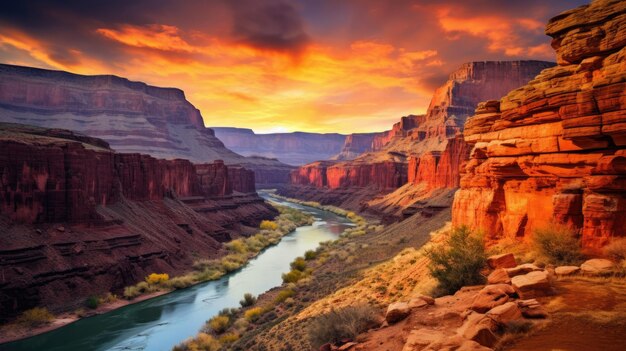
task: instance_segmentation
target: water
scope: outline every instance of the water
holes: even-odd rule
[[[43,350],[54,351],[119,350],[168,350],[185,339],[196,334],[206,321],[215,315],[223,308],[239,306],[239,301],[245,293],[260,294],[282,283],[281,274],[289,270],[289,263],[306,251],[317,247],[320,242],[334,239],[351,224],[348,220],[329,212],[280,200],[272,200],[284,205],[297,208],[314,215],[317,221],[311,226],[304,226],[285,236],[280,243],[267,249],[242,269],[225,276],[218,280],[205,283],[135,304],[101,315],[83,319],[62,328],[30,338],[0,346],[1,351]]]

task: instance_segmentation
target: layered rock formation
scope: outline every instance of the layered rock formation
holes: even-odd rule
[[[260,156],[277,159],[288,164],[298,166],[321,160],[348,160],[353,159],[362,153],[371,150],[374,138],[383,133],[357,133],[346,135],[334,133],[307,133],[303,132],[256,134],[251,129],[224,127],[213,127],[216,136],[230,149],[245,156]]]
[[[365,210],[392,215],[397,219],[404,218],[402,211],[427,197],[435,196],[432,192],[439,189],[452,189],[459,186],[459,163],[467,158],[468,150],[462,138],[457,137],[466,119],[475,110],[475,105],[485,97],[501,97],[513,88],[523,85],[543,69],[555,65],[549,62],[535,61],[511,61],[507,62],[474,62],[465,64],[452,74],[447,82],[436,90],[426,114],[405,116],[388,131],[374,135],[369,151],[350,161],[338,162],[320,162],[306,165],[291,173],[291,186],[280,191],[289,196],[297,196],[351,208],[355,210]],[[447,192],[444,200],[437,202],[437,208],[451,204],[451,197]]]
[[[277,212],[256,195],[252,171],[225,166],[223,162],[195,165],[186,160],[161,160],[147,155],[115,153],[104,141],[67,131],[8,124],[0,124],[0,247],[0,306],[6,319],[20,310],[45,304],[52,307],[79,305],[83,302],[77,298],[123,288],[154,272],[177,272],[188,268],[196,258],[215,256],[221,248],[220,242],[242,233],[252,232],[261,220],[273,217]]]
[[[26,124],[52,128],[63,128],[78,131],[107,141],[115,151],[130,153],[141,153],[164,159],[184,158],[197,163],[224,160],[226,164],[238,164],[261,173],[258,180],[286,181],[291,167],[275,160],[260,158],[246,158],[227,149],[210,128],[205,128],[201,114],[186,98],[183,91],[173,88],[160,88],[110,75],[86,76],[64,72],[0,64],[0,121]]]
[[[546,33],[553,37],[552,44],[558,59],[558,66],[545,70],[526,85],[511,92],[500,100],[481,103],[466,125],[465,139],[473,149],[454,202],[453,219],[455,225],[465,224],[484,229],[492,238],[529,236],[537,228],[555,220],[581,230],[583,245],[590,248],[598,247],[614,236],[623,236],[626,223],[626,48],[626,2],[613,0],[599,0],[559,15],[548,22]]]

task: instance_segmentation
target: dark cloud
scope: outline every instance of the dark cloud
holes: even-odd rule
[[[233,13],[233,35],[235,39],[260,49],[265,49],[290,52],[299,52],[309,43],[310,39],[304,29],[302,20],[294,5],[286,2],[275,2],[251,1],[248,6],[241,6],[241,3],[231,2]]]

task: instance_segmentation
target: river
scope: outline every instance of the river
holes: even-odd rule
[[[194,336],[209,318],[215,316],[222,308],[239,307],[239,301],[245,293],[260,294],[282,283],[281,273],[289,271],[289,263],[306,251],[318,247],[320,242],[336,239],[343,230],[352,225],[348,220],[330,212],[281,200],[273,199],[276,203],[300,209],[314,215],[316,219],[313,225],[300,227],[286,236],[276,245],[268,248],[240,270],[227,275],[218,280],[204,283],[131,305],[100,315],[83,319],[61,328],[37,336],[6,344],[0,345],[0,350],[5,351],[44,350],[49,351],[126,350],[167,351],[190,336]],[[267,199],[267,194],[261,193]]]

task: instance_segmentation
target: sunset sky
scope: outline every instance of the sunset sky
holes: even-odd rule
[[[256,132],[299,131],[348,133],[386,130],[402,115],[424,112],[434,88],[443,83],[450,72],[466,61],[534,59],[554,60],[549,38],[543,34],[546,21],[554,15],[588,2],[573,0],[531,0],[519,1],[485,0],[468,1],[406,0],[216,0],[212,1],[186,0],[30,1],[3,1],[0,7],[0,62],[64,70],[82,74],[113,74],[159,86],[171,86],[183,89],[191,102],[200,109],[207,126],[230,126],[253,128]]]

